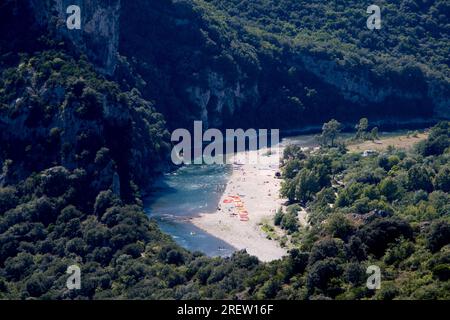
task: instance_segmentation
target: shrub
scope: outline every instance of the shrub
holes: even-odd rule
[[[450,224],[446,221],[439,221],[434,223],[431,227],[430,231],[427,236],[427,245],[431,252],[435,252],[439,251],[442,247],[450,243]]]
[[[5,213],[7,211],[16,207],[18,203],[19,199],[17,195],[17,191],[15,188],[11,187],[7,187],[5,188],[0,188],[0,211],[1,213]]]
[[[435,178],[434,184],[436,190],[441,190],[448,193],[450,192],[450,166],[446,165],[441,168]]]
[[[333,214],[326,222],[325,229],[331,236],[335,238],[339,238],[346,241],[355,231],[355,227],[351,221],[342,214]]]
[[[430,193],[433,189],[432,178],[432,173],[428,169],[423,166],[419,165],[412,166],[412,168],[408,170],[408,183],[409,189],[413,191],[420,190],[424,190]]]

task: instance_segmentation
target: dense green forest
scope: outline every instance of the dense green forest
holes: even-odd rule
[[[366,156],[360,153],[347,153],[344,146],[324,147],[318,152],[302,152],[299,147],[291,146],[285,150],[282,193],[291,203],[286,212],[280,211],[275,218],[275,223],[288,231],[292,247],[309,253],[307,275],[304,279],[309,294],[320,294],[328,297],[350,299],[371,297],[371,293],[360,286],[365,279],[366,266],[377,265],[383,270],[384,279],[382,289],[376,293],[375,298],[386,299],[400,298],[405,299],[448,299],[450,281],[449,264],[450,224],[449,171],[450,123],[443,122],[431,130],[429,138],[415,146],[415,150],[408,152],[391,148],[383,153]],[[307,228],[299,226],[296,215],[300,209],[299,205],[307,207],[309,224]]]
[[[445,40],[449,35],[448,23],[450,7],[447,1],[417,1],[413,0],[403,1],[378,1],[374,3],[367,1],[317,1],[263,0],[259,1],[243,0],[205,0],[230,15],[252,35],[259,38],[276,39],[300,50],[312,50],[318,54],[329,55],[347,67],[367,65],[377,65],[381,75],[387,72],[382,68],[400,68],[410,64],[411,69],[415,66],[423,71],[430,72],[448,78],[450,74],[449,63],[450,50]],[[364,28],[367,18],[366,9],[371,3],[382,7],[382,28],[376,32]],[[395,62],[394,66],[388,62]]]

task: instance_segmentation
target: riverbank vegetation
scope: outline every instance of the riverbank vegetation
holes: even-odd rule
[[[403,298],[426,299],[448,299],[450,273],[449,172],[450,123],[443,122],[431,130],[428,139],[417,145],[413,152],[391,149],[382,154],[366,156],[333,147],[305,153],[294,146],[286,148],[283,171],[283,193],[293,204],[287,212],[277,212],[276,223],[289,233],[292,247],[287,258],[265,264],[241,251],[228,258],[210,258],[184,250],[160,232],[156,224],[147,217],[139,204],[126,203],[110,190],[99,192],[92,206],[87,206],[82,194],[90,185],[83,170],[57,167],[34,174],[20,183],[0,188],[0,294],[1,298],[78,299],[101,299],[118,298],[141,299],[238,299],[386,299]],[[82,269],[82,290],[68,290],[65,285],[67,279],[66,268],[74,263]],[[366,288],[366,268],[371,265],[380,266],[382,273],[382,288],[375,291]],[[308,207],[309,226],[298,223],[296,214],[301,206]]]
[[[288,147],[285,152],[282,193],[292,203],[297,203],[308,208],[309,226],[295,226],[290,231],[293,242],[301,252],[308,253],[307,275],[303,280],[308,290],[308,294],[347,299],[376,297],[384,299],[401,298],[425,299],[432,298],[448,298],[450,273],[448,268],[450,255],[450,200],[448,183],[450,135],[450,123],[442,122],[431,130],[428,139],[416,144],[414,150],[407,151],[391,147],[380,153],[347,152],[341,148],[322,148],[316,151],[302,152],[295,146]],[[383,284],[381,290],[372,293],[365,288],[365,272],[368,265],[380,266],[383,276]],[[293,213],[288,211],[280,217],[278,213],[276,220],[281,221]]]

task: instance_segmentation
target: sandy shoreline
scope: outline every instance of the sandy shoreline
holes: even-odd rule
[[[245,160],[245,156],[255,156],[258,151],[252,151],[240,154],[234,159],[233,172],[228,182],[220,201],[218,210],[213,213],[203,214],[191,220],[194,225],[214,236],[225,241],[239,250],[245,249],[248,253],[257,257],[264,262],[276,260],[287,254],[286,250],[280,247],[277,241],[267,239],[267,235],[261,230],[260,222],[272,221],[275,214],[284,201],[280,198],[279,193],[281,180],[276,178],[275,174],[279,171],[279,160],[282,148],[277,149],[273,149],[270,154],[265,150],[261,150],[258,165]]]

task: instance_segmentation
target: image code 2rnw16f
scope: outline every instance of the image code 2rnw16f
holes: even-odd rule
[[[289,0],[51,0],[1,0],[0,5],[0,301],[90,300],[93,305],[104,302],[119,308],[119,300],[162,301],[151,305],[178,319],[249,317],[268,320],[291,308],[333,309],[370,301],[369,309],[382,310],[389,300],[450,300],[450,3],[446,0],[349,1]]]

